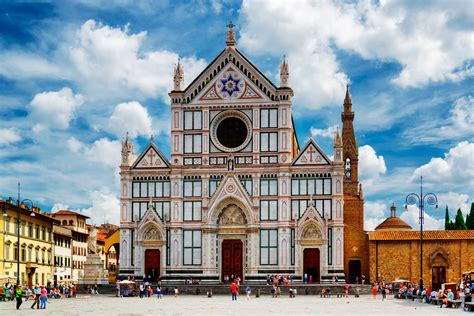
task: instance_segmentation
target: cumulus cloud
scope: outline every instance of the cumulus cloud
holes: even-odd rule
[[[438,144],[442,141],[449,140],[461,140],[467,136],[472,138],[474,135],[474,97],[470,96],[464,96],[454,101],[450,110],[448,118],[430,118],[430,120],[422,123],[415,127],[410,128],[403,135],[414,144]]]
[[[82,149],[83,145],[82,143],[75,138],[74,137],[70,137],[67,141],[67,145],[70,150],[75,153],[80,151]]]
[[[132,138],[141,135],[151,135],[152,131],[152,120],[148,113],[147,109],[138,102],[134,101],[133,102],[121,103],[116,106],[108,122],[109,130],[119,137],[123,137],[127,131]]]
[[[474,169],[473,165],[474,157],[474,143],[464,141],[459,143],[444,154],[444,158],[435,157],[430,160],[430,162],[416,169],[413,174],[412,181],[414,181],[422,175],[424,180],[432,185],[435,184],[440,186],[445,189],[460,188],[473,192],[474,188]]]
[[[142,47],[147,36],[147,32],[142,32],[130,34],[128,25],[123,28],[116,28],[101,24],[93,20],[88,20],[82,26],[77,35],[77,41],[70,49],[71,60],[81,77],[80,81],[89,91],[98,95],[105,95],[111,92],[122,96],[125,91],[128,95],[133,91],[137,92],[146,97],[154,97],[161,96],[167,99],[167,94],[172,88],[173,68],[178,59],[178,55],[173,52],[164,50],[156,51],[143,51]],[[205,68],[205,61],[192,56],[182,58],[182,63],[186,74],[185,78],[192,78]]]
[[[106,186],[100,190],[95,190],[89,193],[89,198],[91,202],[91,207],[87,208],[81,210],[83,214],[88,216],[91,218],[91,222],[96,225],[101,224],[107,222],[114,224],[119,224],[119,216],[120,212],[119,205],[120,205],[119,200],[115,194],[110,191]]]
[[[65,73],[66,71],[52,62],[40,56],[34,54],[17,51],[9,51],[0,54],[0,74],[6,78],[17,79],[53,78],[60,79],[67,77]]]
[[[333,138],[338,128],[337,124],[333,126],[331,126],[325,129],[320,129],[313,127],[311,127],[310,132],[312,137],[318,137]]]
[[[91,161],[100,163],[107,166],[116,168],[120,165],[121,157],[121,145],[120,141],[110,140],[107,138],[101,138],[93,143],[89,148],[85,148],[84,152],[87,159]]]
[[[450,214],[454,215],[450,218],[453,218],[457,210],[460,209],[465,216],[469,213],[472,200],[468,194],[462,194],[455,192],[446,192],[448,193],[437,194],[438,202],[440,209],[444,210],[446,205],[448,206]]]
[[[443,1],[431,3],[429,7],[421,3],[393,1],[362,2],[288,1],[262,1],[250,0],[243,2],[241,10],[242,26],[239,43],[245,48],[255,53],[268,54],[280,56],[287,52],[290,64],[292,85],[295,91],[295,100],[301,101],[306,108],[318,108],[332,102],[340,103],[344,94],[344,86],[348,80],[347,76],[341,69],[335,54],[336,49],[340,49],[356,53],[366,59],[374,59],[384,61],[395,61],[401,65],[401,72],[392,82],[402,87],[412,87],[425,85],[430,82],[457,81],[473,75],[474,69],[468,62],[474,58],[474,45],[472,27],[459,21],[473,20],[470,1],[458,1],[455,6]]]
[[[385,211],[388,209],[386,204],[382,201],[366,201],[364,204],[364,229],[369,231],[373,231],[378,225],[386,219]]]
[[[6,145],[17,142],[21,140],[21,136],[19,131],[17,129],[13,128],[3,128],[5,129],[0,129],[0,146],[5,145]]]
[[[365,145],[359,148],[359,177],[365,188],[370,189],[377,181],[381,176],[385,174],[387,170],[385,162],[384,157],[380,155],[378,156],[373,148],[369,145]]]
[[[415,230],[419,230],[420,225],[419,222],[419,208],[414,205],[409,205],[406,211],[401,212],[400,218],[410,225]],[[424,218],[424,222],[423,226],[424,230],[440,230],[444,229],[444,219],[438,219],[429,214],[425,211]]]
[[[67,210],[69,209],[69,205],[61,203],[55,203],[52,207],[50,211],[50,213],[54,213],[61,210]]]
[[[43,92],[35,95],[30,104],[31,110],[30,116],[39,124],[35,131],[39,131],[39,127],[46,126],[53,128],[65,129],[69,126],[69,122],[73,119],[75,110],[84,102],[83,96],[79,94],[74,94],[70,88],[66,87],[58,91]]]

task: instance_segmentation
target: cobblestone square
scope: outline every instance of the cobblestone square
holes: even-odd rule
[[[240,296],[237,302],[232,302],[230,296],[216,296],[209,298],[202,296],[181,296],[177,298],[168,295],[159,301],[155,296],[151,298],[119,298],[103,295],[97,297],[83,296],[73,299],[52,300],[47,306],[47,310],[30,310],[31,300],[23,303],[19,312],[15,311],[15,302],[0,302],[0,315],[16,314],[23,315],[124,315],[385,315],[412,315],[417,312],[426,315],[460,315],[467,314],[461,309],[441,309],[437,306],[419,303],[408,300],[396,300],[392,298],[382,301],[380,296],[375,299],[368,295],[358,298],[321,298],[317,296],[299,296],[293,299],[287,297],[275,298],[268,296],[263,296],[259,298],[251,297],[248,302],[245,296]]]

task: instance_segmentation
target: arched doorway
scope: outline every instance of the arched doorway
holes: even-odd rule
[[[361,260],[355,259],[357,260],[349,260],[349,271],[348,282],[351,283],[359,283],[361,280]]]
[[[304,256],[303,263],[304,261],[303,267],[303,271],[304,275],[307,275],[307,281],[311,280],[312,282],[317,283],[320,281],[320,252],[318,248],[305,248],[303,254],[303,258]]]
[[[218,218],[217,223],[219,226],[219,234],[222,241],[221,246],[221,279],[223,282],[226,276],[230,279],[234,276],[234,278],[239,277],[243,280],[244,276],[244,244],[243,240],[245,240],[245,227],[247,220],[241,208],[235,204],[229,204],[223,208]]]
[[[225,239],[222,243],[222,263],[221,280],[224,281],[225,276],[231,277],[234,276],[234,278],[238,276],[241,278],[243,277],[243,242],[239,239]]]
[[[438,251],[434,252],[431,256],[432,278],[432,290],[439,290],[444,282],[446,284],[446,268],[449,266],[447,256],[444,251]]]
[[[146,249],[145,252],[145,273],[150,282],[156,282],[160,276],[160,250],[156,249]]]

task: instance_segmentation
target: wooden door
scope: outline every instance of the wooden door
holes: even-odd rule
[[[310,277],[311,275],[312,277],[312,282],[317,284],[320,280],[320,253],[319,249],[315,248],[306,248],[308,249],[304,249],[304,254],[303,252],[304,260],[304,269],[303,267],[304,272],[302,273],[307,274],[308,279],[307,279],[309,283]]]
[[[432,270],[432,290],[437,290],[441,289],[441,285],[444,283],[446,283],[446,271],[445,267],[433,267]]]
[[[222,243],[222,267],[221,280],[224,280],[224,276],[228,276],[230,278],[233,274],[235,278],[238,276],[243,280],[243,244],[241,240],[224,240]]]
[[[160,250],[156,249],[148,249],[146,250],[145,251],[145,273],[150,282],[156,282],[158,279],[160,275]]]

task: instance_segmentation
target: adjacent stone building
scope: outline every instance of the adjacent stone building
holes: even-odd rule
[[[155,280],[160,277],[171,282],[191,277],[208,282],[218,282],[226,276],[237,275],[248,281],[264,280],[267,274],[292,274],[299,278],[306,274],[315,282],[330,281],[335,275],[341,279],[350,272],[354,278],[368,272],[368,240],[363,228],[363,200],[362,189],[358,182],[358,149],[353,127],[354,114],[348,88],[344,102],[342,138],[338,131],[334,136],[332,159],[321,149],[316,140],[310,138],[301,148],[296,135],[292,113],[293,91],[289,84],[289,64],[284,58],[280,66],[280,82],[278,87],[271,81],[236,48],[235,32],[231,23],[227,31],[226,47],[188,87],[184,87],[184,70],[180,62],[175,66],[174,89],[170,93],[171,154],[169,159],[162,154],[152,138],[138,156],[134,156],[134,147],[128,136],[124,139],[122,148],[120,214],[120,274]],[[352,270],[344,266],[354,261]]]
[[[420,276],[420,231],[414,231],[411,227],[396,215],[396,209],[392,205],[391,216],[379,225],[374,232],[369,232],[370,250],[370,280],[384,280],[388,282],[398,279],[403,279],[418,283]],[[466,271],[471,271],[474,267],[474,230],[461,230],[457,231],[423,231],[423,279],[425,285],[431,285],[433,289],[439,289],[443,283],[458,282],[462,274]]]
[[[57,225],[53,225],[54,251],[54,282],[55,284],[59,282],[67,280],[71,280],[73,275],[72,272],[72,231],[68,228],[63,226]]]
[[[52,233],[54,220],[40,212],[40,209],[35,207],[31,210],[24,205],[19,205],[19,201],[14,202],[11,198],[5,201],[0,200],[0,209],[2,214],[0,216],[0,248],[1,252],[0,261],[0,274],[17,277],[17,264],[19,258],[20,264],[20,282],[27,285],[38,284],[46,284],[53,281],[53,266],[54,246]],[[19,228],[20,241],[18,245],[18,226]],[[18,214],[19,216],[19,225],[18,222]]]

